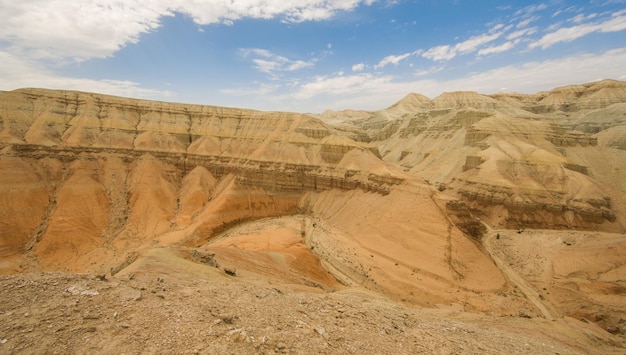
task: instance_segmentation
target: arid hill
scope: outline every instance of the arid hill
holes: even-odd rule
[[[445,93],[432,100],[416,93],[381,111],[330,111],[313,115],[146,101],[79,92],[27,89],[0,93],[0,274],[15,274],[1,278],[0,353],[42,352],[55,347],[61,352],[115,351],[158,352],[160,348],[130,341],[106,348],[93,337],[86,344],[70,341],[85,329],[107,338],[119,333],[112,304],[120,296],[129,308],[142,306],[145,312],[127,311],[123,329],[148,324],[165,301],[163,279],[174,290],[174,307],[183,307],[186,296],[194,306],[215,309],[208,321],[222,324],[212,344],[186,341],[174,333],[173,324],[163,325],[174,338],[163,350],[262,352],[413,352],[420,351],[494,352],[493,339],[521,336],[519,342],[502,342],[502,352],[621,352],[626,342],[626,83],[608,80],[533,94]],[[231,301],[242,311],[239,322],[217,310],[221,307],[236,312],[222,296],[207,304],[196,300],[201,294],[218,291],[232,294],[251,292],[268,295],[277,290],[286,297],[283,318],[304,302],[341,303],[363,317],[332,326],[333,311],[296,324],[277,319],[278,327],[297,327],[292,332],[273,329],[258,317],[271,317],[271,310],[255,311],[260,307],[278,307],[278,295]],[[67,296],[88,298],[88,305],[76,303],[76,312],[101,312],[87,328],[72,326],[91,318],[54,317],[52,324],[67,324],[58,339],[40,325],[47,309],[60,308]],[[446,318],[468,332],[414,346],[428,336],[415,328],[420,315],[432,320],[427,327],[441,331]],[[365,336],[372,315],[361,308],[364,299],[372,299],[377,313],[387,311],[392,323]],[[494,335],[468,344],[470,329],[487,325]],[[30,312],[20,298],[48,298],[46,306]],[[156,324],[145,326],[144,340],[160,329]],[[192,316],[186,330],[202,326],[202,319]],[[298,338],[302,327],[314,338]],[[23,312],[39,318],[20,321]],[[251,329],[239,323],[248,314]],[[459,346],[441,348],[446,339]],[[370,338],[354,342],[356,334]],[[36,337],[50,340],[35,345]],[[25,326],[34,337],[22,335]]]

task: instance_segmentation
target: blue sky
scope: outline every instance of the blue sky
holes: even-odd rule
[[[607,78],[626,80],[626,0],[565,1],[561,0],[529,1],[461,0],[183,0],[177,1],[155,0],[0,0],[0,11],[4,18],[0,25],[0,91],[25,87],[38,87],[79,90],[150,99],[191,103],[299,112],[321,112],[327,109],[383,109],[413,91],[433,98],[445,91],[470,90],[483,93],[510,92],[532,93],[562,85],[587,82]]]

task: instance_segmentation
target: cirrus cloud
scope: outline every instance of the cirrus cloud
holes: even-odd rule
[[[396,65],[396,66],[403,60],[411,56],[413,54],[411,53],[405,53],[401,55],[390,55],[383,58],[378,64],[374,66],[375,69],[379,69],[384,67],[390,64]]]

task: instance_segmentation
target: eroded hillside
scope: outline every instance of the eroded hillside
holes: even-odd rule
[[[584,229],[623,233],[626,223],[624,206],[626,151],[623,143],[626,124],[626,83],[608,80],[600,82],[566,87],[532,95],[510,94],[484,95],[471,92],[445,93],[432,100],[412,93],[391,107],[345,123],[366,135],[365,141],[378,147],[384,160],[393,163],[443,189],[454,189],[452,193],[483,213],[481,218],[495,227],[510,228]]]
[[[3,253],[7,258],[20,257],[25,251],[43,266],[59,263],[62,270],[75,258],[93,259],[90,253],[96,252],[104,264],[116,259],[120,250],[128,251],[162,239],[167,243],[196,243],[209,239],[213,231],[243,220],[297,213],[302,193],[336,188],[342,190],[358,189],[383,194],[389,193],[388,185],[403,181],[378,160],[376,147],[344,138],[322,123],[304,115],[281,113],[269,114],[233,109],[138,101],[89,94],[35,90],[23,90],[2,95],[2,179]],[[342,158],[353,150],[353,155],[361,156],[366,168],[341,167]],[[93,270],[97,267],[79,260],[70,269],[76,271]]]
[[[626,82],[603,81],[531,95],[511,94],[484,95],[470,92],[446,93],[432,100],[414,93],[387,109],[374,112],[326,112],[320,116],[146,101],[77,92],[28,89],[0,93],[0,274],[51,272],[90,273],[106,279],[151,281],[150,277],[171,276],[180,263],[193,275],[217,282],[225,272],[232,281],[315,294],[364,289],[410,306],[447,307],[496,316],[543,318],[557,323],[564,335],[558,341],[587,334],[587,346],[621,347],[626,329],[626,280],[623,272],[626,267]],[[594,324],[599,334],[584,330],[580,320]],[[185,272],[176,269],[177,279]]]

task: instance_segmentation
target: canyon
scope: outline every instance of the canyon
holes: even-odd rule
[[[141,100],[62,90],[26,89],[0,93],[0,276],[0,324],[0,353],[33,352],[145,352],[330,353],[394,352],[621,353],[626,344],[626,81],[604,80],[532,94],[449,92],[432,99],[414,93],[379,111],[326,111],[320,114],[277,112]],[[169,335],[159,346],[159,331]]]

